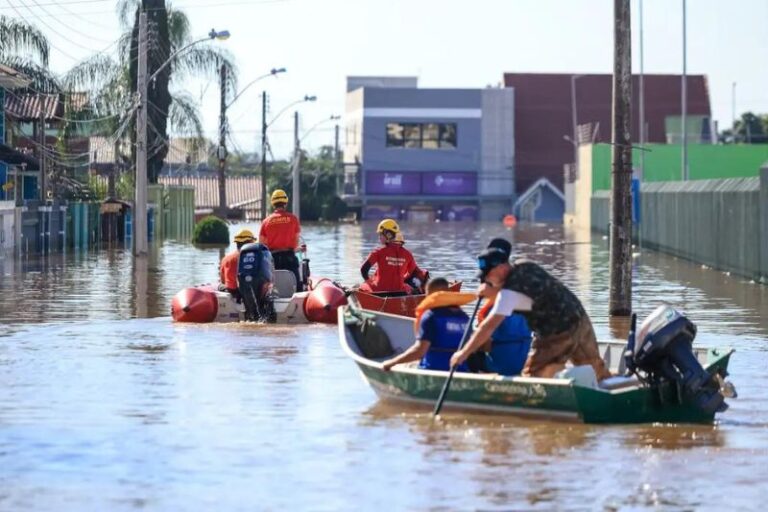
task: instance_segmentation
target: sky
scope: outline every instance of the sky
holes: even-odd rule
[[[334,141],[332,115],[344,115],[345,81],[347,75],[417,75],[420,87],[484,87],[500,83],[504,72],[610,73],[612,69],[613,3],[609,0],[211,0],[177,0],[169,3],[189,15],[193,34],[203,36],[212,28],[231,31],[231,39],[214,42],[230,51],[236,60],[241,86],[275,67],[288,68],[283,76],[262,80],[247,90],[230,109],[229,119],[236,150],[253,151],[259,147],[261,110],[260,92],[265,89],[270,96],[270,119],[284,107],[307,94],[318,96],[318,102],[300,104],[302,147],[311,151]],[[731,124],[734,83],[736,111],[768,112],[768,0],[687,0],[687,73],[707,75],[713,114],[721,129]],[[52,41],[51,67],[59,74],[115,41],[121,32],[115,11],[115,0],[0,0],[0,14],[34,22]],[[637,0],[632,0],[633,73],[639,72],[639,8],[642,1],[644,69],[645,73],[681,73],[683,60],[682,0]],[[200,104],[207,134],[213,139],[217,132],[219,97],[217,77],[202,77],[182,84]],[[268,133],[275,158],[288,157],[293,147],[292,108],[274,122]]]

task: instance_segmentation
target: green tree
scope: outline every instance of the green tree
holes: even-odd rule
[[[746,112],[735,122],[734,127],[737,141],[750,144],[764,143],[768,143],[768,116],[764,115],[760,116],[750,112]]]
[[[47,92],[59,92],[59,84],[47,68],[50,49],[49,43],[44,34],[35,27],[23,21],[0,15],[0,63],[22,73],[32,79],[31,87],[38,91]]]
[[[88,91],[91,99],[88,114],[94,118],[113,116],[111,124],[104,127],[104,133],[113,133],[123,121],[120,115],[130,110],[136,89],[139,13],[144,9],[148,15],[148,35],[150,41],[148,59],[148,76],[154,74],[170,56],[193,41],[190,23],[184,12],[173,8],[163,0],[119,0],[117,8],[120,20],[126,31],[121,38],[118,61],[100,53],[71,70],[65,77],[65,82],[71,89]],[[222,65],[227,68],[229,92],[236,90],[236,70],[229,52],[213,46],[195,45],[173,57],[170,64],[149,84],[148,97],[148,175],[150,182],[156,182],[167,152],[168,128],[182,135],[196,137],[201,144],[205,144],[198,105],[181,86],[187,80],[200,77],[216,78]],[[136,130],[126,130],[131,136],[131,141]]]
[[[330,146],[322,146],[316,155],[311,156],[303,151],[301,155],[301,182],[300,186],[301,198],[301,221],[335,221],[347,214],[347,204],[336,195],[336,168],[334,154],[334,148]],[[292,186],[291,165],[286,162],[277,162],[270,167],[270,176],[268,180],[268,189],[282,188],[289,192]]]

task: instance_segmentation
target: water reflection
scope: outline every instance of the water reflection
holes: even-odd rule
[[[629,447],[662,449],[667,450],[682,450],[702,447],[719,448],[726,446],[726,435],[721,428],[716,425],[682,425],[673,427],[669,426],[643,426],[628,428],[624,441]]]

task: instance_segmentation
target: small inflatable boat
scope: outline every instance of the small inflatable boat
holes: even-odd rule
[[[238,267],[238,298],[226,291],[221,291],[214,285],[207,284],[183,289],[172,298],[171,313],[174,321],[196,323],[254,321],[270,323],[297,324],[313,322],[336,323],[338,307],[347,304],[345,292],[330,279],[323,278],[316,280],[306,279],[306,291],[297,291],[298,285],[294,274],[286,270],[274,270],[271,253],[261,244],[255,243],[242,246]]]

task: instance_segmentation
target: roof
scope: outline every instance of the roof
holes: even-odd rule
[[[43,95],[35,93],[24,93],[22,94],[10,93],[5,95],[5,113],[19,120],[36,120],[40,118],[41,112],[44,112],[46,119],[53,119],[57,117],[61,117],[62,111],[58,94],[47,94]]]
[[[17,150],[3,143],[0,143],[0,162],[2,162],[13,165],[25,165],[32,169],[39,169],[39,162],[35,157]]]
[[[504,85],[515,89],[515,167],[517,192],[521,193],[540,178],[545,177],[563,190],[563,165],[573,162],[574,150],[571,143],[562,138],[566,135],[573,138],[572,84],[575,98],[578,125],[592,124],[592,129],[587,131],[596,135],[594,142],[610,142],[612,111],[612,74],[587,74],[505,73]],[[668,117],[680,115],[682,80],[681,75],[646,74],[643,79],[647,133],[646,142],[667,143],[665,122]],[[687,75],[688,115],[711,117],[710,103],[707,79],[705,75]],[[631,120],[632,140],[637,143],[639,136],[639,75],[632,75],[633,92]]]
[[[179,177],[159,176],[158,183],[168,185],[178,185],[193,186],[195,190],[195,208],[217,208],[219,203],[218,190],[218,177]],[[226,184],[226,194],[228,206],[256,201],[261,197],[260,180],[256,177],[227,177]]]
[[[11,89],[27,87],[32,82],[29,78],[17,71],[7,66],[0,64],[0,87]]]

